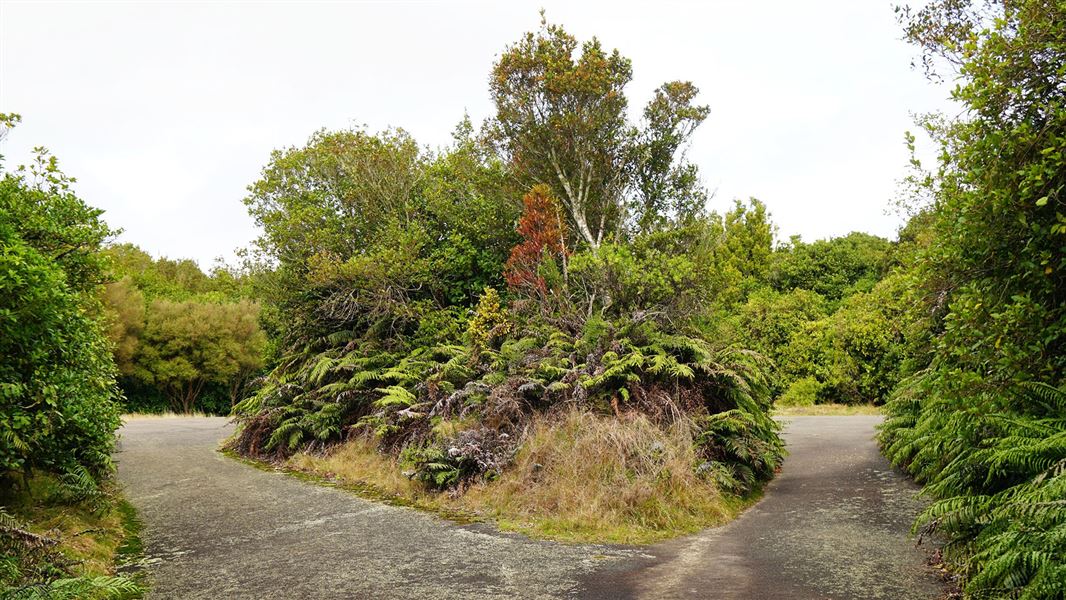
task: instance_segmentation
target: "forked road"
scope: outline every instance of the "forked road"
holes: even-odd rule
[[[231,429],[224,418],[170,418],[133,420],[124,426],[117,458],[119,477],[145,524],[143,535],[151,570],[152,598],[198,599],[259,598],[535,598],[882,599],[938,598],[944,592],[906,532],[920,505],[913,497],[917,489],[892,470],[872,441],[878,417],[796,417],[785,429],[791,455],[761,502],[727,526],[645,548],[550,543],[498,532],[488,525],[458,525],[419,511],[363,500],[347,492],[252,468],[214,451]]]

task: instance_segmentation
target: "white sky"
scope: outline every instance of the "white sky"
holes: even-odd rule
[[[948,88],[933,86],[909,66],[916,52],[902,41],[889,0],[598,3],[541,1],[533,2],[163,3],[21,2],[0,0],[0,112],[21,112],[24,120],[0,148],[8,169],[27,160],[31,147],[42,144],[58,156],[65,172],[78,178],[77,192],[90,204],[105,209],[108,224],[125,229],[122,238],[156,255],[195,258],[205,268],[255,238],[256,230],[241,201],[273,149],[303,143],[315,129],[364,124],[375,130],[391,125],[406,128],[425,146],[445,145],[465,109],[477,123],[493,113],[486,84],[493,61],[506,46],[539,25],[538,8],[583,40],[594,35],[633,60],[630,113],[635,116],[658,84],[675,79],[693,80],[713,112],[695,136],[689,157],[698,164],[708,187],[718,191],[711,208],[723,209],[735,198],[758,197],[767,204],[784,240],[795,232],[810,240],[860,230],[893,237],[901,218],[885,213],[907,160],[902,132],[913,127],[910,113],[947,107]]]

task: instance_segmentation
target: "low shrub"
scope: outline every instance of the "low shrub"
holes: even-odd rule
[[[810,406],[816,403],[818,399],[818,395],[824,386],[816,379],[812,377],[805,377],[792,382],[784,394],[776,400],[776,405],[784,407]]]

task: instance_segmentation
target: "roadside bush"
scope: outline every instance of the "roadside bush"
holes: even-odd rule
[[[974,596],[1041,598],[1062,597],[1066,570],[1066,470],[1066,390],[1036,383],[1024,383],[1005,390],[985,390],[980,377],[974,374],[945,382],[932,375],[920,376],[902,388],[888,406],[890,416],[880,437],[886,455],[913,475],[936,501],[918,517],[915,529],[924,535],[936,533],[946,540],[945,556],[965,577],[966,591]],[[965,410],[952,410],[962,396],[967,401]]]
[[[53,162],[42,154],[34,171],[37,185],[20,175],[6,173],[0,181],[0,479],[37,469],[59,472],[85,467],[98,477],[109,472],[115,430],[119,425],[115,368],[102,329],[91,316],[99,309],[94,298],[95,286],[104,271],[97,253],[111,232],[99,219],[100,211],[89,208],[70,192],[68,182]]]
[[[943,1],[900,12],[907,39],[922,49],[927,69],[948,68],[955,84],[952,95],[961,108],[956,117],[932,116],[920,122],[940,148],[936,170],[925,172],[917,160],[909,181],[917,196],[932,200],[921,212],[923,245],[913,262],[914,294],[922,329],[910,361],[913,375],[893,393],[881,437],[886,456],[912,474],[936,500],[917,524],[944,534],[948,543],[945,554],[962,575],[966,595],[976,598],[1060,599],[1066,596],[1066,503],[1063,474],[1066,470],[1064,383],[1066,379],[1066,266],[1063,239],[1066,232],[1066,89],[1060,84],[1066,68],[1066,4],[1035,1],[987,4]]]
[[[785,392],[776,400],[775,404],[787,407],[810,406],[818,402],[818,397],[824,386],[816,378],[810,377],[805,377],[796,380],[791,383]]]

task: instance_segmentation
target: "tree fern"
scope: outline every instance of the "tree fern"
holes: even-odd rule
[[[882,426],[881,440],[887,456],[926,483],[925,493],[937,499],[918,517],[915,528],[925,532],[935,531],[945,536],[946,555],[966,578],[965,592],[975,598],[1062,598],[1066,593],[1066,410],[1066,390],[1030,381],[1005,390],[975,388],[924,376],[902,387],[887,406],[890,416]]]

